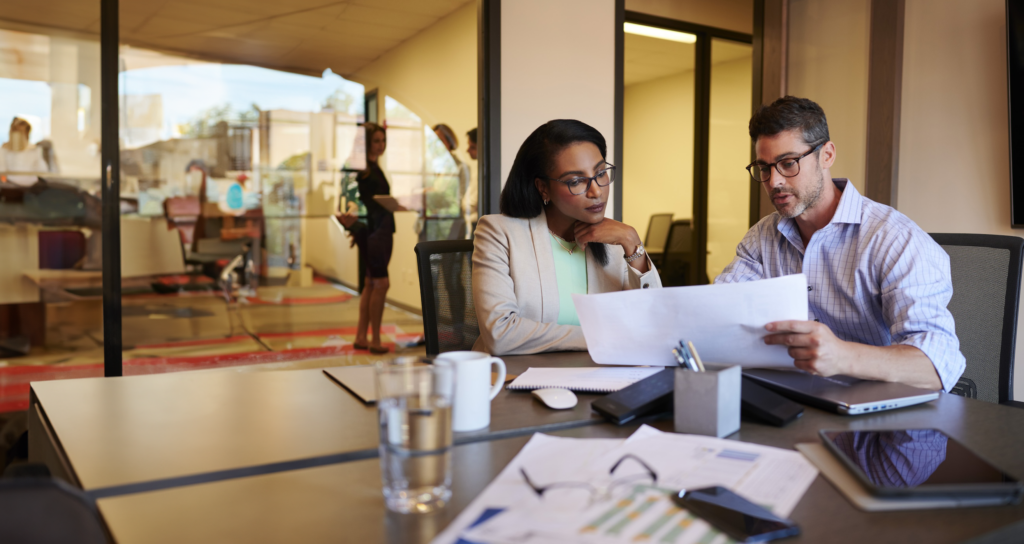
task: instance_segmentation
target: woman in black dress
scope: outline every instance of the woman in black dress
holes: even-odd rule
[[[365,123],[367,147],[367,169],[359,174],[357,180],[360,198],[367,211],[368,228],[355,238],[366,267],[365,285],[361,294],[359,320],[354,345],[355,349],[366,349],[375,354],[387,353],[389,349],[381,346],[380,331],[386,296],[389,286],[388,269],[393,247],[393,235],[395,231],[394,215],[373,199],[374,195],[390,195],[390,186],[377,161],[386,149],[386,134],[384,128],[374,123]],[[367,331],[372,325],[372,342],[368,342]]]

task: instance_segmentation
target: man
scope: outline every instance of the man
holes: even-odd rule
[[[747,167],[754,179],[762,183],[777,211],[750,229],[737,248],[737,256],[714,282],[719,283],[749,281],[800,273],[807,274],[810,320],[768,323],[765,343],[787,346],[797,368],[821,376],[841,374],[860,378],[903,383],[929,389],[951,391],[966,366],[947,305],[952,295],[948,255],[916,224],[897,210],[862,197],[847,179],[831,179],[830,168],[836,160],[836,146],[830,140],[824,111],[811,100],[787,96],[757,110],[748,125],[757,160]]]
[[[478,218],[479,213],[478,208],[478,183],[472,181],[468,186],[463,198],[461,205],[466,222],[469,228],[469,237],[472,237]],[[473,160],[477,160],[477,128],[474,128],[467,132],[468,141],[467,148],[467,153]]]

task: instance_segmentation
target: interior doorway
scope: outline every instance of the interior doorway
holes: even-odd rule
[[[691,285],[707,283],[719,275],[735,254],[735,248],[750,226],[751,180],[744,169],[752,152],[746,126],[751,115],[753,53],[752,36],[628,11],[625,15],[623,57],[623,221],[636,228],[658,267],[665,285]]]

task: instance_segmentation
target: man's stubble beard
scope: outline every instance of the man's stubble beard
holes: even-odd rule
[[[795,198],[796,202],[791,211],[786,214],[776,206],[776,211],[784,218],[794,218],[803,214],[806,210],[811,208],[819,201],[825,187],[823,172],[819,164],[816,169],[816,173],[819,181],[810,194],[804,195],[794,192],[787,192],[787,194],[792,194]],[[780,190],[776,190],[771,193],[771,197],[784,192]]]

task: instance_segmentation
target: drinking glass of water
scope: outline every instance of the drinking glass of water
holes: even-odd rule
[[[443,507],[451,496],[452,404],[454,390],[454,368],[424,364],[414,357],[400,357],[390,361],[377,363],[377,376],[380,444],[379,448],[384,497],[388,509],[402,513],[427,513]]]

